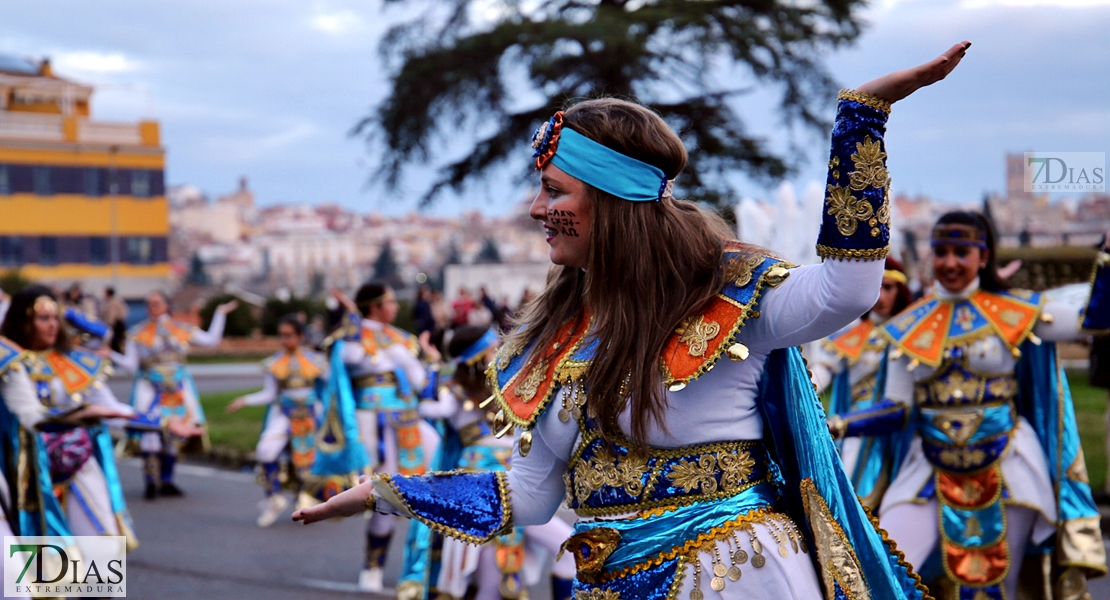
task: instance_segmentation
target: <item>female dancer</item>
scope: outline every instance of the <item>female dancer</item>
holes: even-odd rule
[[[394,291],[388,286],[374,281],[360,286],[353,302],[338,290],[332,293],[348,311],[347,335],[340,353],[344,371],[334,377],[348,377],[354,397],[359,436],[365,448],[373,471],[390,474],[417,475],[424,473],[438,446],[439,435],[417,412],[417,394],[413,391],[422,389],[427,381],[427,372],[418,357],[422,345],[415,336],[392,325],[399,307]],[[367,591],[381,591],[384,564],[395,521],[394,515],[371,513],[367,525],[364,568],[360,574],[359,587]],[[436,362],[440,358],[437,350],[425,343],[423,348]]]
[[[835,415],[863,409],[881,400],[885,382],[885,366],[888,343],[879,333],[879,326],[905,309],[912,301],[904,268],[898,259],[887,257],[879,299],[871,310],[853,324],[817,344],[809,363],[814,382],[820,392],[831,385],[832,401],[828,412]],[[855,437],[839,441],[841,458],[863,504],[875,511],[892,477],[891,470],[900,464],[904,449],[885,436],[863,438]]]
[[[904,429],[913,438],[907,455],[881,504],[882,523],[914,564],[920,566],[926,578],[940,577],[932,589],[961,598],[1015,598],[1023,556],[1036,556],[1035,573],[1052,575],[1044,584],[1045,598],[1085,598],[1086,577],[1106,573],[1105,553],[1099,529],[1099,515],[1093,503],[1065,376],[1056,361],[1054,342],[1080,336],[1081,307],[1046,301],[1039,293],[1007,289],[995,269],[995,237],[987,221],[976,212],[951,212],[940,217],[932,233],[933,267],[937,282],[932,293],[881,328],[892,345],[884,401],[868,409],[829,421],[834,435],[872,434]],[[1096,329],[1095,319],[1107,320],[1106,302],[1110,301],[1110,274],[1104,256],[1096,271],[1085,327]]]
[[[580,518],[566,547],[576,558],[575,597],[593,599],[674,598],[919,598],[921,592],[866,515],[839,463],[822,411],[796,345],[830,335],[873,306],[880,285],[889,236],[888,178],[882,139],[890,103],[946,76],[969,47],[961,42],[927,65],[886,76],[841,94],[833,135],[825,215],[817,245],[824,264],[793,269],[757,249],[727,241],[729,234],[719,220],[670,195],[671,181],[685,166],[686,153],[677,135],[654,112],[618,99],[585,101],[557,115],[534,137],[543,188],[532,204],[531,215],[545,224],[555,269],[544,292],[531,304],[493,363],[498,434],[519,426],[510,472],[376,478],[321,505],[293,514],[306,522],[359,512],[366,505],[414,518],[461,540],[484,541],[512,526],[546,523],[564,499]]]
[[[35,395],[49,417],[60,418],[80,411],[87,420],[83,427],[56,423],[39,437],[49,459],[49,474],[72,533],[76,535],[121,535],[126,537],[129,550],[138,546],[123,496],[107,430],[100,422],[101,418],[130,418],[134,413],[130,407],[118,401],[104,382],[109,365],[99,357],[86,351],[71,348],[68,333],[61,323],[58,303],[50,289],[35,285],[17,293],[0,329],[0,334],[29,349],[20,359],[34,385]],[[99,405],[96,411],[87,410],[88,405]]]
[[[256,524],[263,528],[270,526],[288,505],[288,501],[281,493],[282,484],[279,475],[279,457],[286,447],[290,446],[290,460],[298,481],[298,508],[309,502],[302,498],[303,487],[311,478],[310,470],[315,459],[316,432],[319,415],[320,393],[327,379],[327,365],[323,356],[302,347],[304,325],[297,315],[283,316],[278,325],[278,336],[283,349],[261,363],[265,374],[264,387],[261,391],[237,398],[226,407],[227,412],[236,412],[245,406],[270,405],[264,420],[264,426],[256,448],[256,460],[263,470],[266,502]]]
[[[205,419],[193,379],[183,365],[190,345],[215,346],[221,342],[227,314],[238,306],[236,300],[217,306],[208,331],[171,319],[169,298],[162,292],[152,292],[147,298],[148,318],[129,330],[124,354],[112,353],[113,362],[137,374],[131,396],[131,404],[139,415],[128,424],[131,434],[136,438],[144,460],[145,498],[152,501],[159,493],[163,496],[180,496],[184,494],[172,481],[177,458],[190,440],[199,440],[202,446],[207,444],[204,427]]]
[[[493,359],[499,340],[495,330],[474,326],[464,326],[455,330],[446,349],[454,359],[455,369],[449,380],[438,386],[437,400],[422,400],[418,412],[427,419],[444,419],[452,432],[444,438],[439,468],[469,472],[506,471],[514,447],[510,440],[495,437],[491,428],[493,412],[478,408],[478,404],[492,395],[484,373]],[[523,580],[525,562],[538,574],[539,564],[533,555],[548,552],[554,558],[562,544],[572,533],[571,527],[557,517],[547,523],[516,529],[479,548],[452,537],[443,541],[437,577],[434,586],[439,593],[451,598],[464,598],[469,584],[477,587],[476,600],[494,600],[520,597],[524,585],[536,582]],[[563,555],[552,567],[552,589],[554,600],[570,600],[574,566],[570,555]]]

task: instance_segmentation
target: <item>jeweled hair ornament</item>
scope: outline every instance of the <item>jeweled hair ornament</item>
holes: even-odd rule
[[[940,245],[960,245],[977,247],[987,250],[986,233],[974,227],[960,224],[944,224],[936,226],[933,230],[930,244],[934,247]]]
[[[45,295],[43,295],[36,298],[32,306],[28,311],[29,316],[33,316],[37,313],[41,312],[45,313],[50,312],[58,313],[58,305],[56,301],[50,297]]]
[[[659,201],[664,197],[670,196],[673,190],[673,180],[668,180],[661,169],[611,149],[563,125],[564,112],[559,111],[538,129],[532,139],[536,169],[539,170],[550,163],[569,175],[616,197],[635,202]]]
[[[483,336],[469,346],[462,352],[458,358],[458,362],[468,366],[472,366],[478,362],[487,351],[498,343],[499,338],[496,332],[492,328],[487,330]]]

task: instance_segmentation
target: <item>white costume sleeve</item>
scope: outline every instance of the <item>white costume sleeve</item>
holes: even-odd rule
[[[429,419],[446,419],[456,414],[459,408],[459,402],[455,395],[445,387],[439,390],[438,395],[438,401],[428,400],[421,401],[418,406],[418,411],[421,417]]]
[[[190,340],[191,343],[200,346],[217,346],[221,342],[226,322],[226,314],[220,311],[214,311],[212,320],[207,331],[195,329]]]
[[[136,345],[133,341],[128,340],[125,345],[125,352],[122,354],[112,351],[111,354],[111,360],[119,367],[134,373],[138,372],[140,365],[140,361],[138,349]]]
[[[358,340],[345,340],[340,353],[341,358],[345,365],[349,367],[360,365],[366,357],[366,350]]]
[[[542,525],[552,518],[565,497],[565,484],[563,478],[577,435],[577,426],[575,422],[563,423],[556,418],[559,411],[548,409],[540,418],[532,433],[532,447],[527,456],[520,456],[518,439],[514,446],[514,452],[508,476],[511,493],[514,526]],[[553,400],[552,406],[561,406],[561,395],[566,391],[563,387]]]
[[[1051,322],[1039,321],[1033,331],[1036,336],[1048,341],[1070,341],[1081,337],[1079,329],[1081,322],[1080,313],[1083,307],[1060,301],[1050,301],[1045,303],[1041,315],[1051,316]]]
[[[132,407],[119,401],[106,383],[100,382],[89,387],[85,394],[85,400],[90,403],[100,405],[128,415],[134,415],[135,411]]]
[[[908,369],[909,359],[904,356],[897,359],[888,358],[886,381],[886,385],[883,397],[907,406],[912,405],[914,394],[915,379],[913,371]]]
[[[17,418],[22,426],[27,429],[33,431],[36,425],[45,418],[45,409],[37,398],[33,384],[21,364],[16,364],[11,366],[0,380],[0,392],[7,407]]]
[[[254,406],[265,405],[274,401],[278,395],[278,384],[276,379],[272,374],[267,373],[264,379],[263,389],[259,391],[242,396],[247,406]]]
[[[862,261],[828,260],[823,263],[791,269],[789,277],[777,287],[765,288],[758,307],[761,317],[747,321],[739,338],[754,350],[764,352],[798,345],[831,335],[871,308],[878,299],[885,263],[880,260]]]
[[[385,353],[393,362],[396,365],[403,369],[415,393],[424,388],[427,382],[427,373],[424,366],[417,357],[412,354],[407,348],[400,344],[394,344],[385,349]]]

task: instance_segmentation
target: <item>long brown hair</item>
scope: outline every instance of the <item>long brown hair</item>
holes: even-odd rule
[[[569,322],[578,324],[589,315],[593,320],[591,331],[600,344],[586,374],[589,412],[597,417],[602,436],[609,441],[619,434],[618,417],[631,401],[631,437],[634,445],[644,447],[651,422],[664,427],[665,400],[660,363],[663,346],[684,320],[706,305],[724,284],[719,268],[725,243],[734,236],[722,219],[690,202],[667,197],[658,202],[630,202],[585,185],[593,222],[585,270],[558,266],[550,271],[545,291],[525,307],[517,321],[522,326],[509,336],[508,345],[519,348],[535,338],[533,354],[546,352],[552,347],[559,328]],[[658,115],[643,106],[616,99],[598,99],[577,103],[565,111],[564,125],[616,151],[660,168],[672,180],[686,167],[687,153],[680,139]]]
[[[35,330],[34,319],[34,306],[37,299],[44,296],[57,302],[57,297],[49,288],[36,284],[23,289],[12,297],[11,304],[2,324],[0,324],[0,334],[23,348],[29,349],[32,345]],[[59,320],[57,337],[53,348],[61,352],[68,352],[73,346],[66,324],[64,316],[64,307],[58,306],[58,320]]]

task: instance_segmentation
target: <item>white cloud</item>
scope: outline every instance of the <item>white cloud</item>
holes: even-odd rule
[[[90,51],[63,51],[52,53],[51,59],[56,72],[71,74],[94,74],[101,75],[134,72],[140,68],[140,63],[119,52],[105,53]]]
[[[310,20],[310,26],[314,29],[330,35],[342,35],[360,29],[364,26],[364,22],[361,16],[350,10],[330,11],[332,12],[319,11]]]

